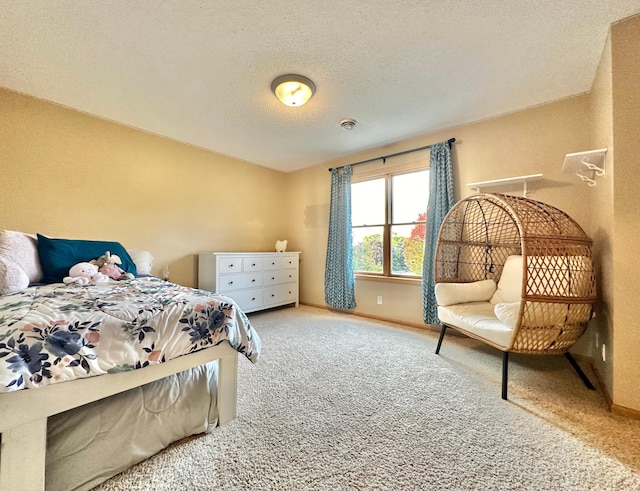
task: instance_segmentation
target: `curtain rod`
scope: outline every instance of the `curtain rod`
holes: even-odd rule
[[[412,149],[391,154],[369,159],[341,166],[327,169],[330,172],[335,169],[341,169],[347,165],[354,166],[371,162],[382,159],[384,165],[386,159],[426,149],[430,148],[435,144],[432,144],[421,147]],[[450,145],[455,142],[455,138],[451,138],[445,142]]]

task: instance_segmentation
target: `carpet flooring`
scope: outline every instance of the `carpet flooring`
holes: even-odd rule
[[[617,416],[607,411],[602,392],[587,390],[564,357],[511,355],[508,402],[500,399],[500,353],[476,341],[453,335],[445,337],[440,356],[434,354],[438,334],[304,306],[251,314],[250,318],[263,340],[263,352],[256,366],[240,358],[237,420],[206,434],[184,439],[97,487],[100,491],[123,490],[444,490],[640,490],[640,421]],[[594,374],[582,364],[587,374],[595,382]]]

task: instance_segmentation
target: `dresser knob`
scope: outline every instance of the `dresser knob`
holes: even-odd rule
[[[251,301],[255,301],[256,299],[254,296],[251,300]]]
[[[276,295],[272,294],[271,293],[271,297],[274,297]]]
[[[253,279],[252,278],[252,282],[255,282],[257,280]]]
[[[254,263],[253,262],[252,267],[255,267],[257,265]]]
[[[272,277],[272,280],[275,280],[275,277]]]
[[[235,266],[232,264],[231,264],[227,267],[232,268]]]
[[[230,280],[229,285],[232,285],[233,283],[233,281],[231,281]]]

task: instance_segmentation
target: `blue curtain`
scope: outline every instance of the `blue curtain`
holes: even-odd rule
[[[349,165],[342,168],[342,173],[337,169],[331,170],[331,195],[329,225],[327,252],[325,271],[325,302],[332,307],[342,309],[352,309],[356,307],[355,298],[355,282],[353,268],[351,205],[351,181],[352,169]]]
[[[431,146],[430,155],[430,171],[429,196],[426,219],[427,227],[425,238],[425,248],[423,260],[423,278],[422,282],[423,298],[423,319],[426,324],[441,325],[437,313],[437,306],[435,296],[434,265],[437,240],[440,227],[447,213],[454,204],[453,177],[452,176],[450,146],[449,142],[442,142]]]

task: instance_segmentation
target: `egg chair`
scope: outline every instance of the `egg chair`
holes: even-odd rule
[[[596,293],[591,240],[574,220],[561,210],[544,203],[523,197],[498,194],[478,194],[459,201],[446,215],[439,232],[434,265],[438,313],[442,326],[436,350],[439,355],[446,329],[450,327],[503,351],[502,376],[502,398],[507,400],[508,365],[509,353],[565,355],[588,389],[594,387],[568,351],[584,332],[592,316]]]

